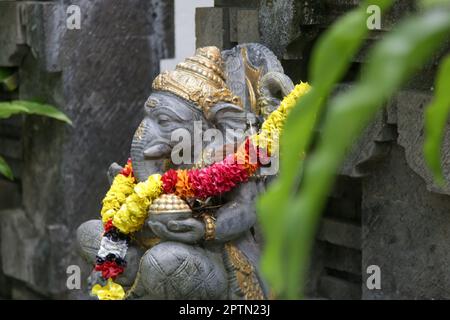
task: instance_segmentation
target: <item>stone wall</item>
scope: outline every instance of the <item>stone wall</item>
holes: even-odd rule
[[[6,1],[0,0],[0,67],[14,67],[19,78],[19,88],[11,93],[1,93],[0,99],[38,99],[57,106],[71,118],[73,126],[37,116],[17,117],[0,121],[0,154],[8,160],[14,172],[15,179],[12,183],[0,177],[0,262],[0,298],[73,298],[82,295],[80,290],[66,290],[66,270],[69,265],[82,265],[76,252],[74,230],[84,221],[98,217],[102,198],[108,187],[106,171],[112,160],[123,164],[128,156],[131,138],[142,116],[143,104],[150,92],[152,79],[159,73],[159,60],[173,56],[173,0],[118,0]],[[67,9],[68,5],[79,5],[81,12],[81,29],[70,30],[66,27]],[[89,270],[82,269],[82,280],[87,277]]]
[[[329,299],[338,298],[359,299],[450,298],[450,280],[448,270],[450,251],[448,239],[450,224],[448,216],[450,199],[450,185],[440,188],[436,186],[424,164],[422,153],[423,137],[423,109],[433,94],[433,81],[437,65],[442,54],[438,55],[393,98],[356,144],[341,171],[334,191],[330,196],[317,237],[307,291],[308,297]],[[308,80],[307,67],[312,47],[320,35],[339,16],[358,5],[359,1],[351,0],[336,1],[330,0],[315,1],[303,0],[267,0],[237,1],[215,0],[215,8],[202,8],[197,10],[197,46],[216,45],[225,49],[244,42],[261,42],[274,51],[281,60],[286,72],[294,81]],[[336,91],[348,89],[358,74],[368,48],[394,26],[401,17],[416,10],[414,1],[402,0],[395,2],[394,8],[382,16],[382,29],[370,33],[358,55],[354,58],[350,70]],[[368,276],[366,270],[369,265],[378,265],[381,269],[381,290],[369,290],[365,284]],[[443,149],[443,160],[447,181],[450,181],[450,131],[448,129]]]

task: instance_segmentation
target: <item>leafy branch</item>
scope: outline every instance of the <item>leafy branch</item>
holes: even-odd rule
[[[8,102],[0,102],[0,119],[6,119],[14,115],[21,114],[31,114],[44,116],[58,120],[67,123],[71,125],[72,123],[70,119],[63,113],[54,107],[47,104],[42,104],[37,102],[18,100]],[[0,174],[6,177],[11,180],[13,180],[13,174],[11,169],[8,165],[4,158],[0,157]]]

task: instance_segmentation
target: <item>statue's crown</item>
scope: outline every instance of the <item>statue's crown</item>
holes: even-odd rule
[[[195,55],[186,59],[177,65],[174,71],[166,71],[157,76],[153,82],[152,86],[154,90],[167,91],[192,102],[204,112],[207,112],[211,106],[218,102],[229,102],[242,107],[241,101],[239,97],[234,95],[228,87],[225,81],[225,73],[223,67],[223,62],[220,51],[217,47],[211,46],[197,49]]]

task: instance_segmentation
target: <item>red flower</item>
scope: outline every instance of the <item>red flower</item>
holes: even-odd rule
[[[252,144],[249,138],[240,146],[237,153],[228,155],[225,159],[208,167],[200,169],[192,169],[187,171],[187,176],[180,180],[180,174],[186,171],[176,171],[172,169],[163,174],[162,179],[164,193],[176,193],[184,198],[194,196],[201,199],[219,195],[222,193],[230,191],[236,184],[248,181],[249,177],[259,168],[261,159],[266,159],[259,156],[267,157],[267,154]]]
[[[102,273],[102,277],[105,279],[113,278],[113,279],[122,273],[123,273],[124,269],[123,267],[118,265],[115,261],[106,261],[101,264],[95,266],[95,270],[97,271],[101,271]]]
[[[114,228],[112,221],[112,219],[110,219],[104,224],[104,228],[105,232],[107,232],[111,230],[113,228]]]
[[[247,181],[249,176],[245,165],[237,164],[233,156],[230,156],[222,161],[211,165],[211,166],[201,169],[188,170],[189,182],[196,197],[201,198],[205,198],[213,196],[216,196],[229,191],[238,183]]]
[[[121,171],[120,174],[121,174],[127,177],[134,174],[133,173],[131,158],[129,158],[126,165],[125,166]]]
[[[163,185],[163,192],[167,194],[174,193],[178,178],[177,171],[172,169],[171,169],[164,173],[161,178]]]

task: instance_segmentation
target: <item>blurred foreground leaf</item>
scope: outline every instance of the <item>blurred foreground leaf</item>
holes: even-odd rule
[[[276,294],[282,297],[295,298],[299,297],[299,290],[302,286],[306,265],[302,263],[290,264],[289,261],[306,261],[309,253],[308,249],[315,230],[313,221],[304,221],[292,224],[289,212],[296,212],[296,218],[305,219],[315,218],[311,215],[303,215],[291,207],[301,173],[302,162],[300,156],[305,153],[310,144],[316,124],[316,119],[321,116],[323,104],[334,88],[335,83],[339,81],[348,69],[352,58],[358,51],[365,37],[369,31],[366,25],[367,16],[366,9],[367,3],[347,14],[336,22],[319,40],[313,51],[312,61],[310,67],[312,89],[297,104],[288,117],[281,140],[282,151],[280,176],[271,186],[267,193],[258,201],[258,211],[266,241],[263,256],[261,262],[262,271]],[[393,1],[383,0],[370,2],[379,5],[381,9],[386,9]],[[297,234],[301,239],[292,239],[291,232]]]
[[[430,105],[426,108],[425,115],[425,133],[424,154],[426,162],[432,172],[437,183],[442,185],[444,182],[441,163],[441,147],[443,140],[445,128],[450,111],[450,54],[443,61],[438,72],[435,87],[435,95]]]
[[[353,143],[387,100],[408,78],[422,66],[443,41],[450,31],[450,10],[446,8],[428,11],[400,22],[397,28],[386,35],[369,53],[366,65],[362,72],[361,80],[348,91],[337,96],[330,101],[322,128],[322,133],[317,145],[305,161],[299,194],[286,198],[275,194],[287,181],[291,187],[293,181],[286,176],[298,176],[299,167],[291,164],[281,168],[280,180],[262,203],[275,211],[271,213],[283,221],[283,225],[275,230],[280,240],[266,254],[263,266],[271,284],[275,284],[277,292],[288,298],[297,298],[299,286],[303,287],[305,274],[307,270],[309,254],[313,243],[316,227],[337,173],[346,155]],[[298,160],[298,143],[291,139],[304,139],[298,134],[304,134],[292,125],[285,126],[283,146],[285,146],[281,164]],[[304,117],[300,112],[295,112],[287,123],[299,122],[299,118]],[[267,209],[260,206],[264,212],[265,224],[269,219]],[[273,238],[275,235],[266,224],[265,231]],[[270,265],[274,259],[279,259],[283,262]],[[339,60],[341,54],[336,52],[334,59]],[[293,193],[291,188],[287,194]],[[276,218],[271,217],[271,223]]]
[[[420,0],[419,2],[419,6],[420,6],[423,8],[430,8],[434,6],[437,6],[450,5],[450,0]]]

